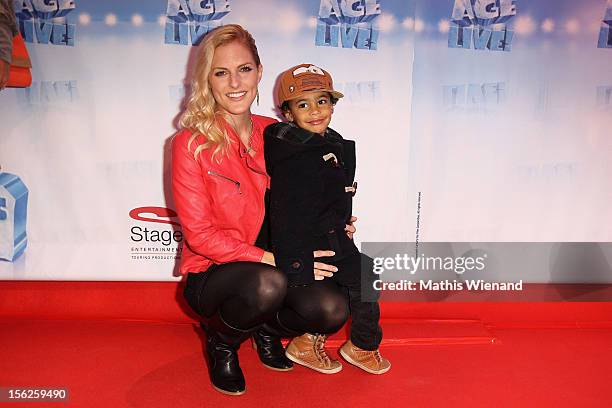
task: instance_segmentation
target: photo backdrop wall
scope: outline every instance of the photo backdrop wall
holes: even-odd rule
[[[260,104],[253,106],[254,113],[277,117],[272,95],[278,73],[297,63],[312,62],[330,71],[345,97],[337,104],[331,127],[357,143],[359,185],[354,212],[358,217],[358,241],[609,241],[612,237],[612,0],[20,0],[13,3],[32,59],[34,83],[29,89],[4,89],[0,94],[0,171],[19,177],[20,188],[0,188],[0,279],[48,279],[48,280],[175,280],[182,236],[170,189],[170,139],[175,132],[193,61],[195,45],[202,35],[219,24],[240,23],[255,36],[265,70],[260,86]],[[14,203],[21,202],[27,187],[27,211],[16,211]],[[18,230],[27,230],[27,248]],[[21,201],[11,191],[21,191]]]

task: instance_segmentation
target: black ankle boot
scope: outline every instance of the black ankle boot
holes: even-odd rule
[[[260,360],[266,367],[280,371],[287,371],[293,369],[293,363],[285,355],[285,351],[281,342],[281,337],[294,337],[302,335],[303,333],[286,328],[279,320],[277,314],[274,318],[264,324],[257,330],[253,334],[253,338]]]
[[[293,369],[293,363],[285,355],[285,351],[280,337],[269,332],[268,332],[263,326],[253,333],[253,339],[261,362],[268,368],[279,371],[287,371]]]
[[[239,364],[237,352],[240,346],[241,342],[250,336],[251,332],[237,329],[225,323],[218,312],[208,323],[207,326],[201,325],[207,334],[206,352],[208,357],[209,372],[212,384],[215,389],[225,394],[232,395],[241,395],[246,391],[245,379]]]

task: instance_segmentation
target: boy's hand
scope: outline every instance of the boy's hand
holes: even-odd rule
[[[333,272],[337,272],[338,268],[332,265],[330,265],[320,262],[314,261],[314,280],[323,280],[324,278],[333,276]],[[314,258],[334,256],[336,252],[327,250],[316,250],[313,252]]]
[[[350,223],[346,225],[345,230],[347,232],[347,236],[351,239],[353,239],[353,236],[356,231],[356,227],[352,224],[357,221],[357,217],[353,216],[351,216],[351,218],[349,222]]]

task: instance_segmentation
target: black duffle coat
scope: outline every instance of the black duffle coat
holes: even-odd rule
[[[318,258],[317,261],[332,263],[360,253],[344,230],[351,217],[352,200],[356,187],[354,180],[356,163],[354,142],[346,139],[329,127],[324,136],[304,130],[291,123],[273,123],[264,130],[264,151],[267,171],[271,178],[269,212],[271,244],[277,267],[287,274],[289,285],[306,285],[314,282],[314,250],[335,250],[334,257]]]

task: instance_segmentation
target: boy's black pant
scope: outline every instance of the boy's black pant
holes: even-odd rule
[[[382,329],[379,324],[380,314],[379,305],[377,301],[366,302],[362,298],[372,299],[378,292],[373,295],[374,291],[372,284],[374,279],[373,268],[373,260],[367,256],[360,253],[356,253],[338,261],[329,261],[322,258],[316,260],[337,266],[338,270],[331,278],[324,278],[333,280],[347,292],[351,317],[350,340],[358,347],[365,350],[374,350],[378,348],[382,339]],[[363,291],[368,291],[368,296],[363,296]]]

